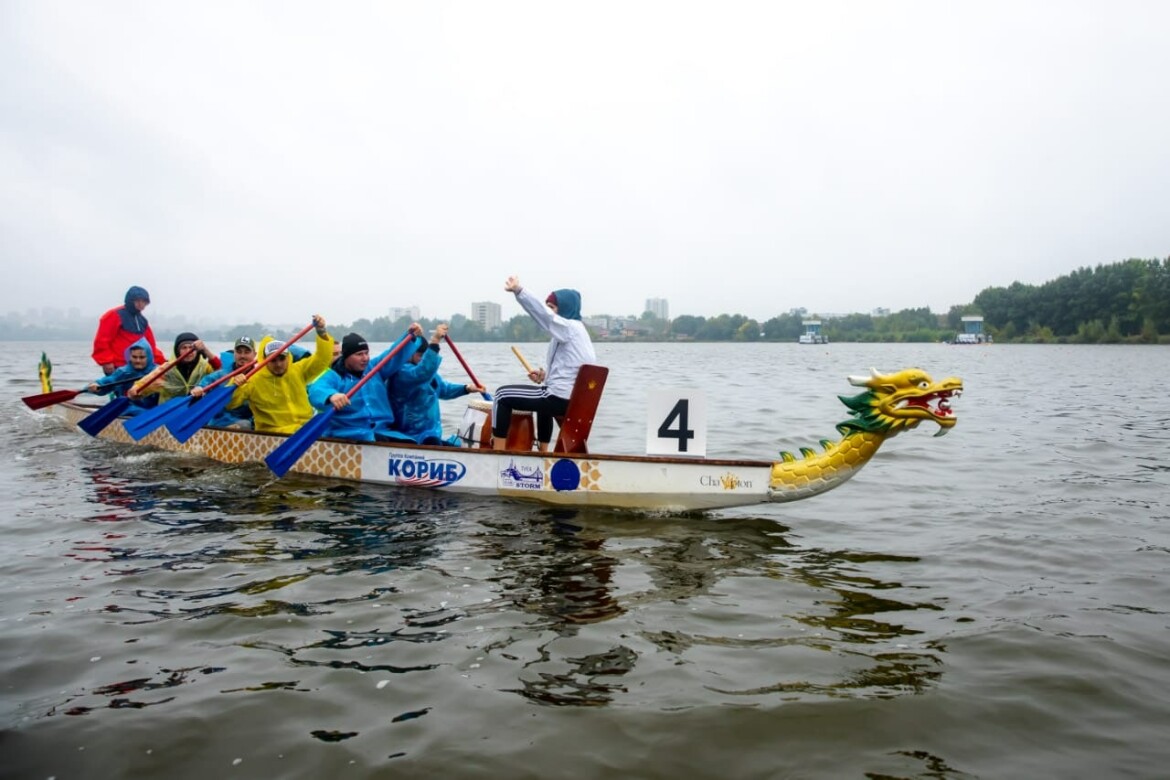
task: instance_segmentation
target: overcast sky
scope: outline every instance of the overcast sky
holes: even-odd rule
[[[315,311],[338,323],[383,315],[388,307],[418,305],[426,318],[468,313],[471,300],[498,300],[508,318],[520,310],[501,287],[511,272],[541,294],[560,286],[580,289],[585,313],[640,314],[648,297],[668,298],[671,315],[739,313],[762,320],[800,306],[819,313],[928,306],[941,313],[990,286],[1042,282],[1083,266],[1170,254],[1170,2],[1093,2],[552,2],[71,2],[2,0],[0,9],[0,312],[47,305],[98,313],[119,303],[129,284],[149,289],[153,313],[238,322],[302,321]]]

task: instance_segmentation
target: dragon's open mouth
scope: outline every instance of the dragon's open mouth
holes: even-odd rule
[[[962,392],[961,388],[956,390],[943,390],[912,398],[906,399],[898,405],[902,408],[912,407],[924,409],[934,416],[942,418],[948,418],[954,414],[951,408],[951,399],[959,397]]]

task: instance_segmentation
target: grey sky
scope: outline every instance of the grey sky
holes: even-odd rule
[[[98,312],[117,304],[131,283],[150,289],[153,312],[237,321],[299,321],[318,310],[334,323],[382,315],[388,306],[418,305],[428,318],[468,313],[471,300],[499,300],[507,318],[520,311],[501,287],[510,272],[538,290],[577,287],[586,313],[638,314],[647,297],[666,297],[674,314],[740,313],[763,320],[801,305],[819,313],[927,306],[941,312],[992,285],[1046,280],[1086,265],[1170,254],[1170,45],[1170,4],[1159,2],[618,2],[312,3],[4,1],[0,6],[0,311],[48,305]]]

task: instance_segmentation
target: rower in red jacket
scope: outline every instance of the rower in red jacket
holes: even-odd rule
[[[147,320],[142,312],[150,302],[149,294],[143,287],[133,286],[126,292],[124,305],[111,309],[101,316],[94,340],[92,357],[107,376],[117,368],[125,364],[126,349],[141,338],[145,338],[153,351],[153,359],[156,364],[162,364],[167,360],[157,346],[155,338]]]

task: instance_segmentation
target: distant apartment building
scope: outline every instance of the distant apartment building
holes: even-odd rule
[[[390,307],[388,311],[388,317],[393,324],[404,318],[410,319],[412,322],[420,320],[420,311],[418,306],[412,306],[408,307]]]
[[[502,326],[501,306],[497,303],[493,302],[473,302],[471,305],[471,315],[470,319],[480,324],[486,333],[497,330]]]
[[[590,329],[596,333],[607,333],[610,328],[610,317],[603,315],[602,316],[582,317],[582,322]]]
[[[661,320],[669,320],[669,307],[668,300],[663,298],[651,298],[646,300],[644,311],[649,311],[657,318]]]

